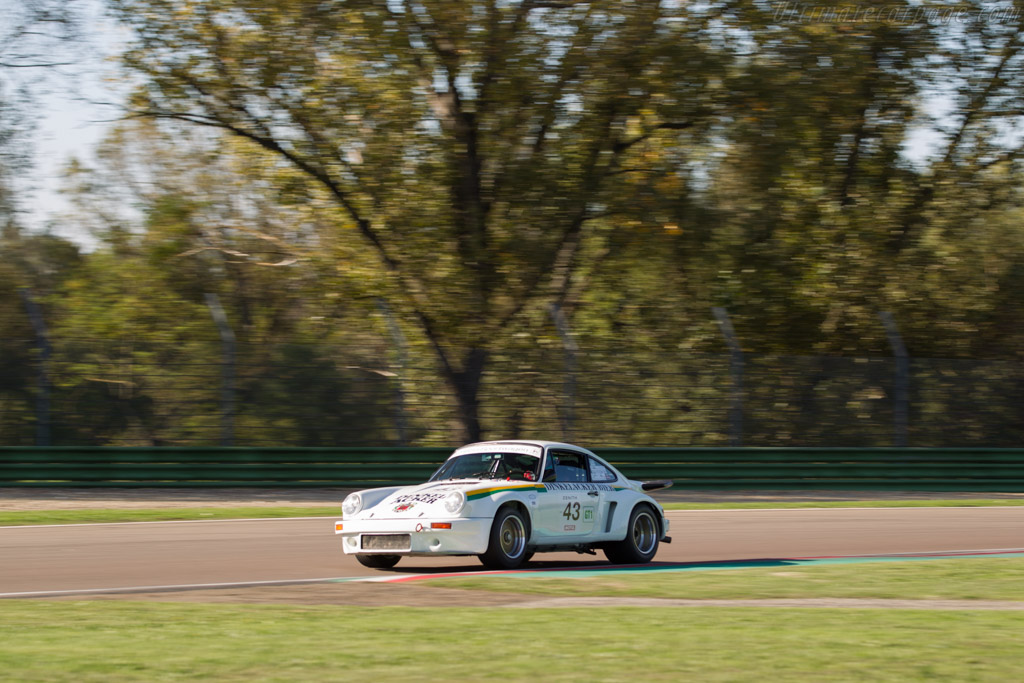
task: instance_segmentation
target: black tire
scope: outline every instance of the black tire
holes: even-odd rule
[[[389,569],[395,566],[400,561],[400,556],[396,555],[377,555],[357,554],[355,557],[360,564],[369,568],[378,569]]]
[[[492,526],[488,548],[486,552],[479,556],[482,563],[490,569],[513,569],[524,563],[530,554],[526,549],[528,538],[527,524],[521,513],[511,507],[506,507],[501,509],[495,517]]]
[[[604,552],[609,561],[615,564],[644,564],[650,562],[654,557],[658,549],[660,534],[660,526],[654,511],[649,505],[639,505],[632,511],[627,527],[627,536],[621,541],[609,544],[604,548]]]

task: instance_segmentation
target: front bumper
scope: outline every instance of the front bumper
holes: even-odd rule
[[[460,519],[428,520],[419,519],[413,520],[392,519],[378,520],[341,520],[336,523],[336,535],[341,536],[343,551],[348,554],[423,555],[479,555],[487,550],[492,520],[488,518],[464,518]],[[405,538],[394,539],[395,543],[377,543],[387,548],[375,549],[364,548],[364,545],[375,545],[368,542],[364,544],[363,536],[408,535],[408,543]],[[432,528],[432,523],[450,524],[452,528]]]

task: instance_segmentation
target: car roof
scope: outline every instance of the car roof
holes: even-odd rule
[[[538,446],[542,448],[567,448],[582,451],[594,455],[596,455],[588,449],[583,447],[563,442],[540,440],[502,439],[504,440],[497,440],[478,442],[466,444],[457,448],[456,451],[469,446],[512,444],[531,445]]]

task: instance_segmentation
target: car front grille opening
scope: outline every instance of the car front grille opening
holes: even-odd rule
[[[411,546],[411,538],[410,534],[385,534],[381,535],[362,535],[362,550],[409,550]]]

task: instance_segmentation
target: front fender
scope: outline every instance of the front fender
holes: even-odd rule
[[[493,519],[499,509],[507,504],[513,504],[519,507],[524,514],[528,527],[528,535],[532,535],[533,519],[537,506],[537,495],[541,489],[535,485],[521,486],[501,486],[487,487],[491,490],[468,492],[467,499],[472,506],[470,514],[474,517],[488,517]]]

